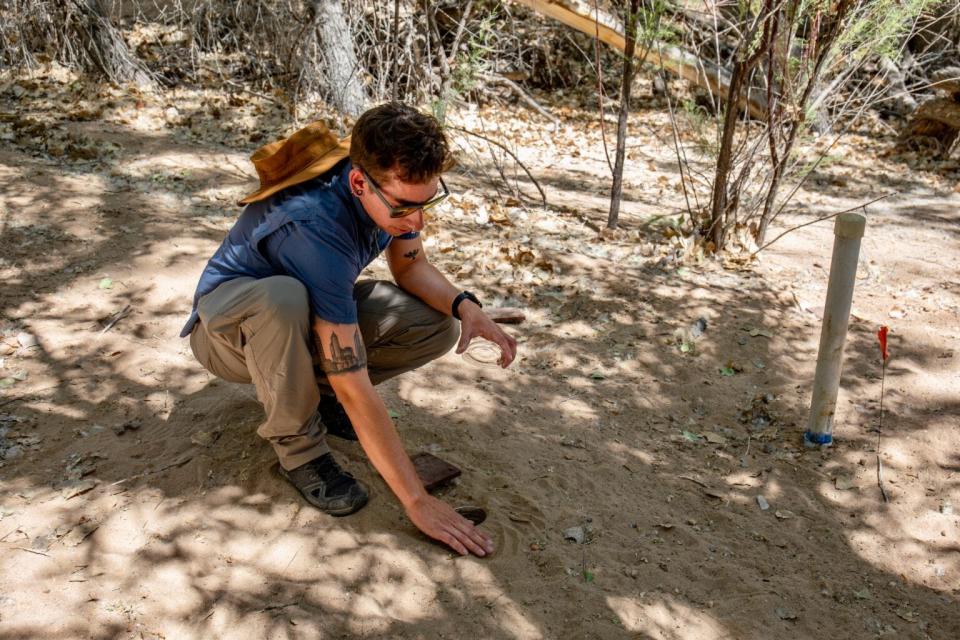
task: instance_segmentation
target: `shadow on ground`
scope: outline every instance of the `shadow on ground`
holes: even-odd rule
[[[270,470],[273,454],[254,434],[261,415],[251,388],[211,380],[176,338],[198,272],[230,222],[217,211],[183,207],[185,189],[148,176],[173,174],[154,162],[133,173],[143,159],[202,152],[168,139],[117,131],[130,151],[88,172],[39,162],[12,151],[2,155],[3,318],[38,335],[39,345],[21,358],[30,378],[0,395],[6,439],[22,452],[2,467],[0,541],[4,545],[1,638],[236,637],[724,638],[825,637],[839,627],[847,637],[955,637],[959,635],[956,520],[945,515],[943,539],[926,538],[916,521],[938,517],[915,494],[893,485],[894,504],[884,505],[871,483],[877,382],[873,324],[854,319],[849,338],[839,443],[829,453],[800,447],[820,323],[777,284],[754,272],[723,271],[713,266],[664,271],[651,260],[628,262],[554,251],[554,273],[541,285],[523,286],[490,272],[464,275],[462,284],[522,303],[531,319],[519,329],[522,356],[510,371],[491,370],[453,356],[385,385],[384,396],[410,449],[432,450],[463,468],[464,476],[444,499],[486,506],[499,552],[488,560],[455,557],[417,533],[355,444],[333,443],[338,454],[373,489],[373,502],[355,517],[334,520],[307,508]],[[937,475],[940,495],[957,495],[959,458],[937,442],[957,444],[950,419],[960,411],[955,381],[918,395],[893,383],[889,396],[887,477],[904,484],[916,473]],[[940,348],[909,332],[894,337],[889,381],[945,367]],[[238,180],[210,155],[191,168],[190,191]],[[447,219],[448,242],[468,252],[490,231]],[[708,326],[691,353],[681,353],[676,336],[702,317]],[[129,303],[137,313],[102,336],[96,321]],[[586,544],[564,541],[565,528],[584,527]],[[837,490],[837,477],[854,477],[854,490]],[[758,494],[773,506],[759,510]]]

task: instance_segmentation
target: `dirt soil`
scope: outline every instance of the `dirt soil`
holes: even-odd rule
[[[53,73],[41,81],[0,82],[0,435],[0,638],[635,638],[701,640],[725,638],[959,638],[960,634],[960,283],[960,204],[956,167],[880,156],[890,141],[851,135],[831,152],[836,161],[817,172],[775,231],[897,190],[901,194],[868,207],[833,446],[823,450],[802,447],[832,245],[831,222],[804,227],[763,252],[759,261],[699,259],[661,226],[683,206],[665,111],[646,107],[635,114],[621,233],[600,237],[608,180],[595,113],[554,105],[559,127],[515,107],[463,112],[461,123],[509,139],[547,192],[552,208],[542,211],[529,184],[522,204],[492,177],[487,149],[481,146],[450,181],[457,195],[426,232],[428,256],[455,280],[491,303],[524,307],[529,320],[512,330],[521,342],[519,360],[505,372],[452,354],[380,387],[409,451],[431,451],[464,469],[462,478],[440,493],[449,503],[482,505],[498,549],[490,559],[460,558],[418,533],[355,443],[331,440],[337,457],[371,488],[372,502],[355,516],[335,520],[309,507],[270,470],[275,456],[254,431],[263,417],[252,387],[221,382],[199,367],[179,334],[200,272],[240,210],[232,202],[255,184],[246,155],[293,123],[248,97],[168,96],[161,100],[89,91]],[[875,468],[881,366],[875,333],[881,323],[891,326],[881,453],[889,504],[880,497]],[[387,277],[379,260],[370,273]]]

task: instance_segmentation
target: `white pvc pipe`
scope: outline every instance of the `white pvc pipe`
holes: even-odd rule
[[[819,347],[809,419],[804,439],[808,444],[829,444],[832,440],[832,433],[841,374],[844,345],[847,333],[861,241],[864,233],[866,219],[862,214],[846,213],[837,217],[835,225],[835,238]]]

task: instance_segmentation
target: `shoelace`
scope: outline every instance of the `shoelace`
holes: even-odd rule
[[[318,466],[317,470],[320,477],[327,485],[329,489],[335,491],[354,482],[353,476],[347,472],[343,471],[332,455],[328,455]]]

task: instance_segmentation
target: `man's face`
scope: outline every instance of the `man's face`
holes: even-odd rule
[[[397,236],[416,231],[421,231],[424,225],[424,213],[422,209],[416,209],[400,217],[395,217],[391,208],[409,207],[427,203],[436,198],[441,190],[439,176],[435,176],[422,183],[404,182],[397,177],[395,171],[391,170],[383,181],[377,181],[355,166],[350,173],[349,180],[352,191],[360,202],[366,212],[378,227],[393,236]]]

